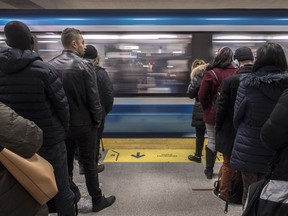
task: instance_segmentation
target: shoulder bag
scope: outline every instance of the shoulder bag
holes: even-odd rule
[[[37,154],[35,154],[30,158],[26,159],[18,155],[6,148],[0,147],[0,161],[6,168],[10,173],[37,202],[42,205],[51,199],[58,193],[58,189],[56,184],[53,167],[50,163],[43,158]]]

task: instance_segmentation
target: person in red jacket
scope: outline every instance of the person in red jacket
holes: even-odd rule
[[[203,108],[203,116],[206,127],[208,138],[208,143],[206,147],[206,167],[204,171],[207,179],[212,179],[213,175],[213,170],[215,162],[216,157],[215,142],[215,122],[216,100],[218,95],[220,91],[221,84],[225,78],[230,76],[235,73],[236,69],[233,65],[233,51],[228,47],[222,47],[217,53],[212,63],[206,67],[206,71],[202,80],[198,94],[199,100]]]

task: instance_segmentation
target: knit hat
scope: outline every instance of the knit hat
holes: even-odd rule
[[[95,59],[97,57],[98,53],[97,49],[93,46],[91,45],[86,45],[86,48],[85,53],[83,57],[89,59]]]
[[[242,47],[238,48],[235,52],[234,57],[235,61],[237,59],[240,63],[240,61],[249,60],[253,61],[254,59],[254,57],[251,49],[247,47]]]

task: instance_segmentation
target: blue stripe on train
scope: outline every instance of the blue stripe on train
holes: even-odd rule
[[[281,10],[277,9],[265,10],[250,9],[240,10],[214,10],[209,10],[131,10],[0,10],[0,25],[4,25],[8,22],[15,19],[23,21],[28,25],[107,25],[249,25],[288,25],[288,15],[287,10]]]
[[[112,112],[107,116],[105,125],[104,136],[109,137],[125,136],[126,137],[130,136],[149,137],[182,137],[193,136],[195,132],[191,125],[191,121],[193,105],[176,105],[159,104],[155,105],[115,105]]]

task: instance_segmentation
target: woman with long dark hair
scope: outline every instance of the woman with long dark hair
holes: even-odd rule
[[[213,170],[215,162],[216,157],[215,142],[215,121],[216,103],[216,99],[218,95],[220,88],[221,84],[225,78],[230,76],[235,73],[236,69],[233,65],[233,54],[232,50],[228,47],[223,47],[218,51],[216,56],[211,64],[207,66],[206,71],[202,80],[198,94],[199,100],[203,108],[203,115],[208,137],[208,143],[206,147],[206,167],[204,171],[207,179],[212,179],[213,175]]]

